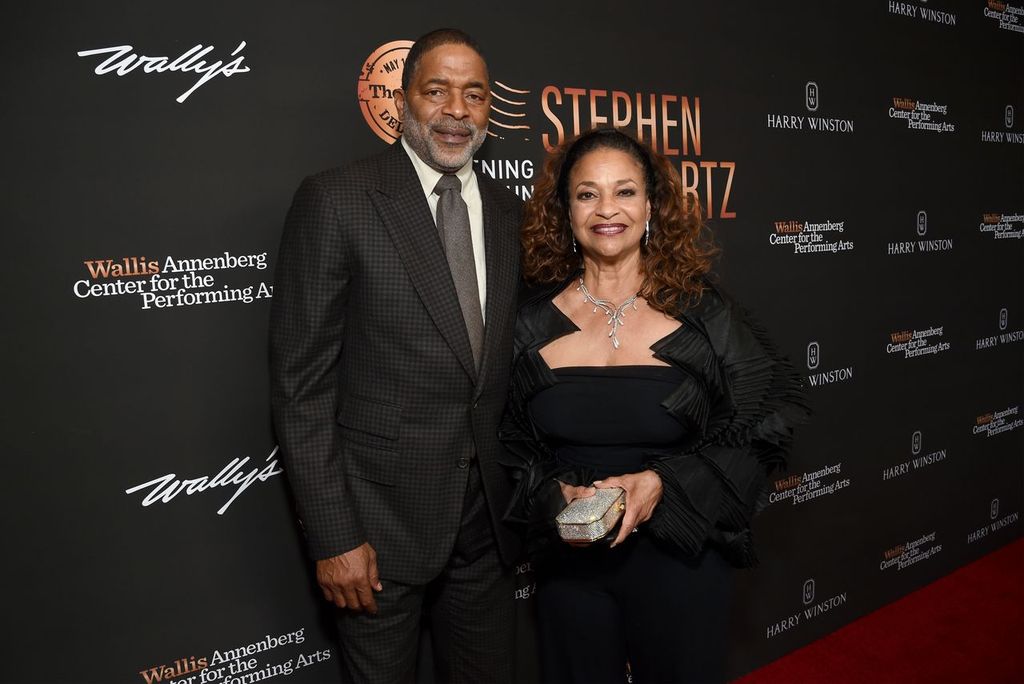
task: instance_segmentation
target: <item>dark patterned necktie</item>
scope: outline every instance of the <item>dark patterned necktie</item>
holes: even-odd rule
[[[461,182],[454,174],[443,174],[433,190],[439,197],[436,215],[436,220],[466,326],[476,367],[480,366],[483,337],[483,324],[468,208],[461,195]]]

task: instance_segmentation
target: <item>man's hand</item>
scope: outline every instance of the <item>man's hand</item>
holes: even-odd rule
[[[347,608],[354,611],[365,611],[371,614],[378,613],[373,591],[383,591],[379,578],[375,552],[368,542],[340,555],[316,561],[316,576],[325,598],[340,608]]]
[[[613,547],[623,542],[637,526],[649,520],[662,496],[663,488],[660,476],[652,470],[646,470],[641,472],[614,477],[609,477],[602,481],[594,481],[594,487],[601,489],[612,487],[621,487],[626,493],[626,508],[622,518],[619,533],[611,545]]]

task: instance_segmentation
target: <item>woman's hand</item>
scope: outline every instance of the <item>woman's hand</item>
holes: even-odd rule
[[[592,497],[596,492],[595,486],[574,486],[558,481],[561,489],[562,494],[567,504],[571,503],[575,499]]]
[[[626,508],[622,518],[619,533],[611,545],[613,547],[623,542],[636,527],[650,519],[656,506],[660,501],[663,491],[662,483],[659,475],[652,470],[646,470],[639,473],[628,474],[608,478],[594,482],[594,487],[600,489],[619,487],[625,491],[626,499]]]

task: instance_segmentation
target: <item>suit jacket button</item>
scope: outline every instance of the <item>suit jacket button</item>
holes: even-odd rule
[[[469,465],[469,459],[464,457],[460,457],[457,462],[457,467],[461,469],[466,469]]]

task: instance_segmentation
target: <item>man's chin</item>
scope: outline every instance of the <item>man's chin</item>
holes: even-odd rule
[[[454,151],[439,149],[435,148],[432,152],[432,160],[436,166],[442,168],[447,172],[453,172],[459,170],[469,162],[472,157],[472,152],[471,148],[465,148]]]

